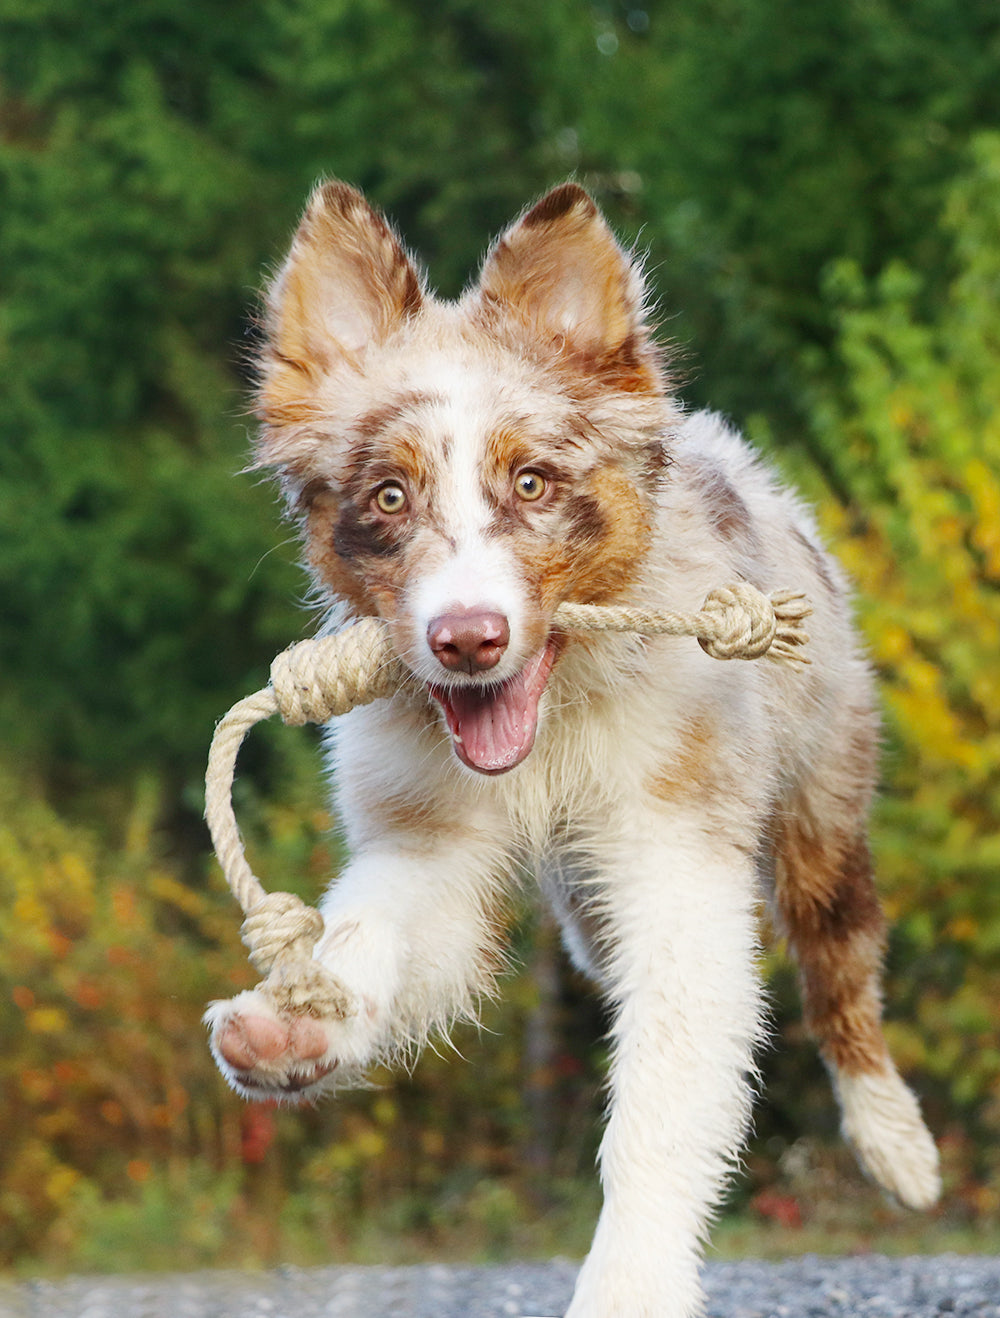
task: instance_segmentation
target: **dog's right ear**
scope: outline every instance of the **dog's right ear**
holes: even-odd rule
[[[367,345],[384,341],[402,322],[418,310],[424,300],[420,277],[393,230],[356,189],[339,182],[330,182],[315,188],[294,238],[289,255],[268,292],[257,413],[267,424],[288,424],[296,407],[307,407],[318,379],[342,366],[358,365]]]

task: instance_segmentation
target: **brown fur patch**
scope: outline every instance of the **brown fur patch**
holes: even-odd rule
[[[600,501],[592,496],[584,493],[573,500],[569,513],[568,534],[576,542],[583,542],[588,545],[598,543],[608,534],[608,517]]]
[[[410,391],[403,394],[363,415],[354,425],[354,430],[363,441],[371,441],[381,436],[404,420],[408,415],[421,407],[438,401],[434,395],[417,391]]]
[[[310,424],[320,416],[313,395],[315,375],[307,363],[292,361],[275,351],[270,353],[256,400],[255,415],[273,426]]]
[[[543,466],[537,442],[532,442],[518,424],[513,423],[497,429],[488,439],[482,467],[482,480],[488,496],[497,502],[508,497],[512,479],[518,470],[528,467],[533,468]]]
[[[597,214],[597,207],[588,194],[579,185],[568,182],[554,188],[524,216],[522,223],[526,229],[552,222],[559,219],[577,207],[581,215],[592,217]]]
[[[376,521],[370,514],[357,508],[352,501],[344,501],[333,529],[333,547],[339,557],[349,563],[355,563],[359,560],[375,557],[382,558],[398,555],[402,548],[402,538],[388,533],[385,523]]]
[[[805,1020],[828,1061],[849,1075],[877,1071],[884,1067],[887,1050],[881,1027],[880,971],[886,926],[875,889],[867,841],[861,833],[846,833],[820,825],[810,816],[806,802],[799,801],[799,810],[781,818],[774,835],[777,904],[786,934],[799,962]]]
[[[355,616],[367,616],[376,613],[375,602],[352,561],[341,555],[336,548],[337,527],[344,513],[343,502],[327,487],[311,495],[306,516],[304,530],[306,558],[315,580],[331,595],[344,599]]]
[[[531,591],[546,613],[566,598],[579,602],[607,602],[617,597],[631,584],[648,548],[651,533],[649,498],[623,470],[613,465],[593,467],[593,447],[573,433],[560,442],[550,441],[546,447],[514,424],[499,429],[489,440],[483,467],[484,492],[495,509],[492,520],[493,533],[509,538]],[[513,490],[513,475],[525,468],[537,471],[550,483],[546,493],[538,501],[521,501]]]
[[[817,575],[831,596],[839,598],[840,593],[831,573],[825,553],[818,547],[796,526],[792,526],[792,533],[808,552]]]
[[[365,804],[364,818],[372,833],[380,837],[387,833],[407,835],[409,842],[420,838],[429,849],[436,847],[441,839],[460,833],[462,829],[453,811],[445,809],[441,802],[412,795],[399,794],[380,797]]]
[[[718,745],[715,730],[707,719],[699,717],[691,720],[686,726],[683,737],[674,755],[647,779],[645,786],[650,795],[667,802],[701,798],[708,794],[718,781],[717,761]]]
[[[747,541],[754,538],[752,517],[746,503],[721,470],[715,467],[705,466],[698,469],[699,482],[714,526],[722,538],[728,541]]]
[[[565,599],[583,603],[608,603],[620,597],[634,580],[649,546],[650,531],[648,506],[628,477],[614,469],[601,469],[594,473],[581,491],[568,496],[564,522],[558,535],[522,541],[515,551],[544,611],[549,612]]]
[[[881,1027],[881,1011],[880,976],[881,946],[879,942],[872,945],[868,956],[855,955],[851,964],[812,964],[802,970],[801,976],[804,1004],[804,1020],[811,1034],[817,1040],[822,1056],[838,1070],[847,1075],[879,1073],[885,1069],[888,1049]],[[859,972],[865,977],[859,979],[855,977]]]
[[[380,436],[357,448],[343,493],[338,495],[325,486],[309,500],[305,529],[308,561],[325,588],[333,594],[346,596],[354,609],[363,602],[367,613],[378,612],[390,618],[395,614],[394,603],[409,575],[408,551],[423,529],[433,524],[428,508],[433,480],[429,456],[416,434],[405,432]],[[396,480],[406,489],[410,506],[396,515],[380,513],[373,505],[373,495],[381,483]],[[386,405],[393,416],[397,413],[396,405]],[[383,424],[369,417],[372,426]]]
[[[580,512],[575,520],[570,512],[570,531],[574,549],[564,598],[585,603],[607,603],[619,597],[633,581],[648,551],[651,534],[649,502],[623,471],[609,467],[597,469],[577,497]]]
[[[334,255],[343,269],[356,271],[360,287],[371,295],[374,337],[382,338],[395,323],[415,313],[423,303],[421,283],[400,241],[384,217],[370,205],[359,191],[338,180],[323,185],[313,193],[295,241],[312,248],[317,265],[303,261],[300,267],[306,275],[318,276],[328,272],[317,268],[318,262],[329,262]]]
[[[404,485],[414,505],[432,484],[432,459],[418,432],[405,430],[394,433],[383,434],[375,441],[359,446],[351,455],[346,465],[349,473],[347,485],[350,493],[360,508],[365,505],[380,483],[395,479]]]
[[[651,358],[648,347],[643,339],[630,332],[616,350],[609,355],[595,357],[585,369],[592,369],[595,374],[603,378],[609,386],[626,393],[659,392],[661,385],[661,373],[658,359]]]

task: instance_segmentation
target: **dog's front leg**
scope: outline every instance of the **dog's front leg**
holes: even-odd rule
[[[659,817],[637,834],[650,840],[632,851],[627,870],[608,865],[601,895],[606,984],[615,1009],[610,1115],[600,1155],[605,1201],[590,1254],[583,1265],[567,1318],[688,1318],[701,1312],[702,1293],[698,1277],[702,1239],[726,1177],[739,1156],[749,1117],[754,1044],[759,1034],[761,997],[756,966],[756,908],[753,866],[745,849],[710,837],[703,821]]]
[[[503,905],[503,848],[482,829],[466,833],[456,823],[447,838],[425,836],[418,830],[386,834],[357,854],[331,888],[321,906],[326,931],[316,950],[316,956],[346,989],[353,1003],[347,1019],[326,1018],[310,1013],[279,1013],[257,989],[211,1006],[207,1014],[213,1054],[227,1080],[245,1097],[301,1099],[360,1081],[366,1067],[418,1047],[433,1029],[446,1029],[455,1017],[474,1010],[476,995],[488,988],[497,965],[498,917]]]

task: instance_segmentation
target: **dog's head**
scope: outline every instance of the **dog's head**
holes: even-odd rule
[[[574,183],[557,187],[507,231],[488,254],[478,282],[455,304],[433,297],[393,231],[356,190],[332,182],[316,189],[267,302],[257,410],[263,422],[258,461],[279,471],[291,506],[302,522],[309,565],[320,590],[358,614],[378,614],[389,623],[400,655],[439,702],[461,761],[482,773],[500,773],[523,761],[534,741],[540,697],[565,640],[551,624],[553,612],[561,601],[609,602],[625,594],[645,555],[666,430],[673,418],[659,356],[646,323],[639,266],[617,244],[592,199]]]

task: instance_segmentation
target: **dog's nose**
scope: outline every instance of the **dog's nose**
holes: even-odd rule
[[[440,663],[449,670],[459,670],[472,674],[490,669],[499,662],[510,641],[509,625],[505,615],[495,612],[472,610],[456,610],[431,619],[427,631],[428,644]]]

